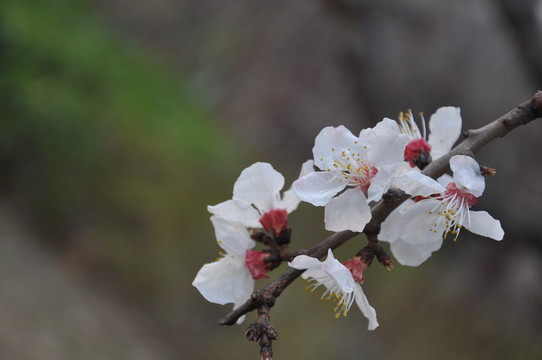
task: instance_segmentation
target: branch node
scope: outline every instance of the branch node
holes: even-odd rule
[[[462,133],[462,135],[466,138],[467,138],[471,137],[474,133],[472,129],[468,130],[467,130]]]

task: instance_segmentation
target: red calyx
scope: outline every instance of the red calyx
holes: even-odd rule
[[[266,232],[272,232],[274,236],[278,236],[282,230],[286,228],[287,224],[288,214],[285,209],[273,209],[263,214],[259,220]]]
[[[446,196],[455,195],[459,196],[460,197],[466,201],[469,206],[474,206],[477,202],[477,197],[474,195],[463,191],[457,188],[456,184],[453,182],[451,182],[447,185],[446,190]]]
[[[253,279],[257,280],[266,278],[270,278],[265,275],[269,270],[267,265],[264,261],[264,259],[271,255],[267,252],[261,251],[256,251],[248,249],[246,251],[245,265],[252,275]]]
[[[431,145],[423,138],[418,138],[420,139],[412,140],[406,147],[404,153],[404,157],[409,163],[413,167],[417,166],[423,169],[431,160],[430,153],[431,149]]]
[[[360,257],[355,257],[342,263],[344,264],[343,265],[349,269],[355,281],[360,284],[363,284],[364,280],[363,272],[364,272],[367,266],[368,265],[362,262]]]

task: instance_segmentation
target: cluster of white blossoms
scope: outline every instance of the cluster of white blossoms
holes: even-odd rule
[[[461,133],[461,120],[459,108],[443,107],[430,117],[428,138],[422,114],[423,133],[419,130],[410,111],[400,115],[399,122],[386,118],[373,128],[363,129],[357,137],[343,126],[324,128],[316,137],[313,153],[314,158],[303,164],[300,176],[281,197],[280,192],[284,185],[284,178],[267,163],[256,163],[243,171],[234,186],[232,199],[208,208],[219,245],[225,252],[216,262],[204,265],[192,283],[208,301],[220,304],[233,303],[236,308],[249,299],[256,279],[266,278],[266,273],[278,264],[271,250],[253,251],[255,235],[249,232],[259,228],[276,247],[286,233],[289,241],[288,216],[303,201],[325,208],[325,229],[336,232],[346,230],[362,232],[371,218],[371,203],[378,202],[391,186],[397,187],[413,197],[394,210],[382,224],[378,239],[390,243],[393,255],[402,265],[417,266],[424,262],[432,253],[440,248],[446,237],[456,239],[462,229],[500,241],[504,234],[499,221],[491,217],[486,211],[470,211],[484,191],[485,181],[478,164],[473,158],[461,155],[452,156],[449,164],[454,176],[444,175],[436,181],[422,174],[420,169],[449,151]],[[310,282],[308,289],[314,290],[323,284],[325,291],[321,299],[334,300],[336,315],[347,314],[354,301],[368,320],[370,331],[378,326],[375,310],[370,306],[361,288],[364,278],[363,273],[369,263],[358,256],[342,263],[335,259],[330,248],[325,262],[305,255],[298,255],[287,263],[291,267],[305,272],[301,275]]]

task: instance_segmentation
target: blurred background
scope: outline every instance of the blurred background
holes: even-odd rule
[[[255,161],[267,161],[285,175],[287,186],[297,177],[301,162],[311,157],[314,138],[324,126],[344,124],[355,133],[409,108],[429,115],[442,105],[460,106],[465,129],[479,127],[528,100],[542,83],[542,0],[453,1],[397,0],[382,2],[363,0],[218,1],[214,0],[82,0],[1,0],[0,7],[0,345],[2,359],[257,359],[259,347],[244,340],[244,330],[255,318],[251,314],[242,326],[218,327],[215,322],[232,308],[208,303],[190,284],[202,264],[216,259],[218,250],[206,206],[228,200],[240,171]],[[305,282],[297,281],[284,293],[270,314],[280,337],[274,347],[276,359],[542,359],[542,167],[540,163],[542,124],[538,121],[490,144],[479,153],[478,162],[498,169],[475,209],[485,209],[502,222],[506,235],[502,243],[463,232],[457,243],[446,242],[441,250],[419,268],[397,267],[390,273],[377,263],[366,272],[365,293],[377,311],[380,327],[374,332],[366,331],[367,321],[354,307],[347,318],[335,319],[329,305],[303,290]],[[323,210],[304,204],[290,216],[294,248],[305,248],[330,235],[322,229]],[[364,246],[363,239],[355,239],[336,252],[343,261]],[[284,263],[271,278],[286,268]]]

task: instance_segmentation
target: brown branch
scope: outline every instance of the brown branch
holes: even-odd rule
[[[475,130],[470,130],[464,133],[465,139],[447,154],[429,164],[422,172],[426,176],[437,178],[446,172],[449,168],[449,161],[452,156],[461,154],[472,156],[491,141],[504,136],[514,129],[542,116],[542,91],[538,91],[529,101],[519,105],[513,110],[485,126]],[[294,269],[288,269],[278,278],[266,286],[254,292],[246,303],[234,310],[218,321],[218,325],[232,325],[243,315],[264,305],[270,308],[275,304],[276,299],[284,290],[288,286],[301,275],[302,271]],[[364,231],[369,237],[379,233],[381,224],[396,207],[410,197],[398,189],[392,188],[384,195],[382,200],[372,207],[372,219],[366,226]],[[335,249],[360,233],[349,231],[344,231],[335,234],[309,249],[297,253],[319,258],[326,254],[328,249]]]

